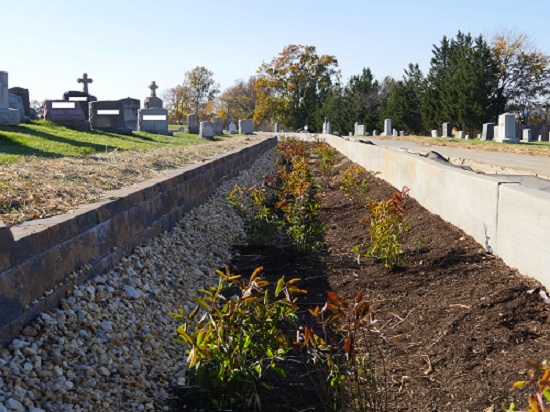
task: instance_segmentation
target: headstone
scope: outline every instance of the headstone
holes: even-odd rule
[[[370,132],[366,131],[365,134],[365,136],[370,136]]]
[[[77,101],[80,105],[84,113],[86,120],[90,119],[89,118],[89,103],[93,101],[97,101],[96,97],[88,94],[88,93],[80,91],[68,91],[63,94],[63,99],[67,101]]]
[[[9,103],[8,75],[8,72],[0,71],[0,125],[15,126],[20,124],[20,114],[19,110],[10,108]]]
[[[356,123],[355,126],[355,135],[358,136],[365,136],[366,132],[366,126],[361,124]]]
[[[90,103],[90,126],[92,130],[98,130],[112,133],[127,134],[131,134],[131,130],[126,125],[122,108],[122,104],[118,101],[94,101]]]
[[[82,78],[77,79],[78,84],[79,83],[83,83],[83,92],[87,94],[89,94],[88,84],[92,83],[94,79],[88,78],[87,73],[84,73]]]
[[[207,139],[213,139],[214,133],[213,123],[209,121],[202,121],[204,122],[200,122],[199,131],[199,137]]]
[[[118,101],[122,104],[122,109],[126,125],[130,130],[134,131],[138,131],[138,114],[141,107],[141,103],[139,99],[134,99],[129,97]]]
[[[481,140],[493,140],[494,136],[494,123],[484,123],[481,136]]]
[[[219,117],[215,116],[212,119],[213,131],[214,135],[223,135],[223,119]]]
[[[238,132],[238,130],[234,122],[232,120],[229,124],[228,129],[229,133],[232,134],[237,134]],[[284,132],[288,132],[289,131],[285,129]]]
[[[155,82],[156,81],[152,81],[151,85],[148,87],[151,89],[151,93],[150,97],[146,98],[144,102],[144,107],[147,108],[163,108],[163,103],[161,99],[156,96],[156,89],[158,89],[158,87]]]
[[[276,122],[274,124],[274,131],[275,133],[279,133],[279,124],[280,123]],[[323,132],[324,134],[324,131]]]
[[[240,120],[239,121],[239,133],[242,134],[253,134],[253,130],[254,128],[252,120],[248,119],[242,119]]]
[[[482,134],[477,134],[477,139],[481,139],[482,138]]]
[[[373,136],[380,136],[380,131],[375,129],[374,131],[373,129]]]
[[[498,127],[495,134],[495,140],[504,143],[519,143],[520,139],[516,138],[516,129],[515,114],[511,113],[503,113],[499,117]]]
[[[538,141],[541,142],[542,142],[542,135],[539,135],[538,137]]]
[[[442,137],[447,138],[453,138],[452,130],[453,128],[452,123],[448,122],[442,124]]]
[[[393,131],[392,136],[396,137],[398,136],[398,132],[397,129],[393,129]]]
[[[465,136],[465,140],[469,140],[470,139],[470,135],[468,134],[466,135]]]
[[[11,109],[15,109],[19,111],[20,113],[20,122],[28,122],[29,118],[25,113],[23,102],[21,97],[15,94],[11,93],[9,93],[9,106]]]
[[[185,132],[185,128],[183,127],[178,127],[178,132]]]
[[[21,97],[24,109],[24,111],[25,115],[30,117],[31,115],[30,99],[29,94],[29,90],[24,88],[18,87],[11,87],[13,88],[9,88],[9,93],[12,93]]]
[[[404,131],[400,131],[399,134],[399,136],[405,136],[405,132]]]
[[[392,123],[391,119],[385,119],[384,124],[384,131],[383,136],[390,136],[390,135],[392,128]]]
[[[522,132],[522,141],[527,142],[532,142],[532,134],[531,129],[524,129]]]
[[[49,100],[45,101],[44,119],[58,125],[84,131],[90,130],[90,124],[86,119],[79,103],[74,101],[56,100]]]
[[[438,130],[432,130],[431,132],[431,136],[437,138],[438,136]]]
[[[173,132],[168,130],[168,110],[163,108],[145,108],[140,110],[139,109],[138,120],[138,130],[144,132],[152,133],[161,134],[169,136],[173,136]]]
[[[187,117],[187,123],[188,133],[194,134],[198,134],[199,132],[199,118],[198,114],[194,113],[193,114],[189,114]]]
[[[464,139],[465,135],[465,132],[463,131],[458,131],[458,136],[456,136],[460,139]]]

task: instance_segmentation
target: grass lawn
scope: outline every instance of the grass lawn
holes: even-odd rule
[[[130,135],[125,135],[96,131],[83,132],[74,130],[44,121],[33,121],[29,123],[11,127],[7,126],[0,126],[0,164],[18,162],[27,157],[51,158],[72,157],[82,158],[97,153],[106,153],[114,151],[139,151],[166,146],[185,146],[196,145],[209,142],[195,135],[175,132],[173,137],[142,132],[134,132]],[[214,140],[223,140],[223,138],[217,138]]]

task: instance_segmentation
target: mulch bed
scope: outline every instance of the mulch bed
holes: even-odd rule
[[[366,210],[354,207],[349,200],[339,189],[338,173],[353,163],[342,157],[333,171],[333,179],[321,195],[322,217],[327,226],[327,251],[319,256],[299,256],[279,248],[237,247],[238,256],[233,263],[233,270],[247,276],[258,266],[264,266],[264,277],[275,282],[283,274],[286,279],[301,277],[300,287],[309,291],[308,297],[300,298],[305,310],[308,305],[324,304],[327,289],[350,299],[361,290],[369,299],[378,322],[387,339],[383,347],[388,378],[388,411],[499,411],[502,405],[515,399],[518,406],[526,408],[527,393],[510,389],[515,381],[526,378],[527,368],[523,361],[529,359],[540,361],[550,356],[550,305],[526,290],[541,287],[539,283],[522,275],[504,264],[502,260],[488,253],[468,235],[423,208],[413,198],[409,199],[406,220],[411,229],[404,237],[404,256],[400,268],[390,271],[378,262],[363,257],[359,262],[351,247],[368,240],[368,222],[365,218]],[[290,411],[323,410],[307,380],[290,378],[285,381],[273,381],[276,391],[264,398],[263,411]],[[382,180],[371,177],[371,197],[376,200],[387,199],[396,190]],[[303,371],[295,370],[294,378],[299,377]]]

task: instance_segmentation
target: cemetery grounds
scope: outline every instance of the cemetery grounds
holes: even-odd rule
[[[541,362],[550,352],[549,304],[527,291],[541,286],[535,280],[525,277],[488,253],[468,235],[425,210],[412,198],[407,200],[406,223],[410,228],[403,238],[403,256],[399,266],[391,270],[375,259],[362,257],[358,259],[352,248],[367,241],[369,225],[364,208],[353,205],[349,197],[341,190],[341,172],[352,164],[339,154],[319,194],[322,220],[326,228],[326,250],[318,255],[291,254],[285,247],[256,247],[237,245],[233,270],[246,276],[259,266],[264,266],[263,276],[272,282],[284,275],[288,279],[300,277],[299,287],[309,292],[300,299],[303,311],[324,303],[328,290],[346,298],[353,298],[360,290],[371,305],[371,310],[386,340],[380,343],[387,379],[388,411],[497,411],[514,400],[521,410],[526,409],[527,390],[511,390],[513,382],[526,378],[525,358]],[[36,153],[19,162],[3,164],[1,170],[3,220],[8,224],[68,211],[78,204],[92,201],[107,190],[125,186],[160,174],[163,170],[203,160],[224,145],[239,144],[233,139],[180,149],[155,147],[133,151],[111,151],[76,157],[54,156],[47,158]],[[273,411],[323,410],[312,384],[298,368],[292,378],[273,381],[277,391],[266,394],[262,410]],[[370,197],[376,200],[388,199],[396,190],[373,175],[370,179]],[[178,398],[176,408],[184,408],[188,399]],[[256,137],[238,137],[244,140]]]

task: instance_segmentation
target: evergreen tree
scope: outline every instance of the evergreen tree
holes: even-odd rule
[[[384,116],[391,119],[396,128],[404,130],[408,133],[419,134],[423,131],[423,126],[421,110],[421,102],[423,94],[424,82],[423,75],[418,65],[409,64],[408,71],[406,68],[403,80],[391,82],[388,99],[384,102],[382,112]]]

